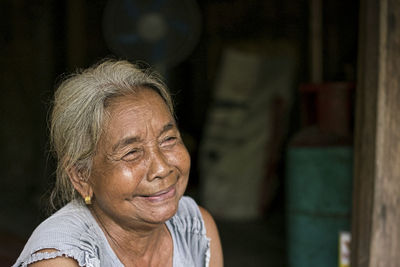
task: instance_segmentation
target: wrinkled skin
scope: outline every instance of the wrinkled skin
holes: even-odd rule
[[[92,166],[90,176],[86,177],[76,169],[72,168],[69,173],[71,181],[82,197],[92,196],[92,205],[87,205],[102,229],[111,247],[124,266],[154,266],[173,267],[173,243],[171,235],[164,223],[176,213],[179,201],[187,186],[190,167],[190,157],[183,143],[173,117],[161,97],[155,92],[149,89],[142,88],[137,94],[113,99],[107,109],[108,115],[104,130],[97,147]],[[218,231],[212,216],[200,206],[200,210],[207,230],[207,235],[211,240],[210,248],[211,252],[210,267],[223,267],[223,256]],[[76,261],[70,258],[59,257],[52,259],[39,261],[31,265],[36,267],[55,266],[79,266]],[[44,249],[40,252],[54,252],[54,249]]]
[[[157,93],[149,89],[142,89],[136,95],[120,97],[113,100],[107,108],[109,115],[105,130],[100,139],[89,179],[90,186],[89,192],[94,198],[92,209],[99,220],[107,225],[116,223],[123,228],[136,230],[151,228],[158,224],[162,224],[176,213],[178,203],[186,188],[190,166],[190,157],[183,143],[174,119],[165,103]]]

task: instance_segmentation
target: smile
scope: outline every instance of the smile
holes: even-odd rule
[[[171,186],[164,190],[162,190],[150,195],[146,195],[140,196],[143,198],[151,202],[160,202],[171,198],[175,196],[176,191],[175,186],[175,184]]]

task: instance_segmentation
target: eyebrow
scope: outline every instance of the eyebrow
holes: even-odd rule
[[[166,132],[176,127],[176,124],[174,122],[170,121],[170,122],[163,126],[163,128],[158,136],[159,137]]]
[[[113,145],[112,150],[114,152],[121,148],[134,143],[139,142],[142,140],[139,136],[129,136],[120,140],[115,144]],[[166,132],[176,127],[176,124],[172,121],[171,121],[166,124],[163,127],[158,136],[159,137]]]

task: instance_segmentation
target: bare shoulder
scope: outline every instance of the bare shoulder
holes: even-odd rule
[[[43,260],[30,264],[29,267],[54,267],[58,266],[67,267],[79,267],[78,263],[74,259],[66,257],[57,257],[55,258]],[[44,249],[37,252],[54,252],[58,250],[50,249]]]
[[[223,265],[223,254],[218,229],[216,224],[212,216],[207,210],[202,207],[199,206],[205,225],[206,229],[207,235],[211,240],[210,245],[211,254],[210,263],[209,267],[222,267]]]

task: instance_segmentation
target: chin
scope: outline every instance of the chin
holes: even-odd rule
[[[175,215],[178,209],[179,201],[181,197],[182,196],[176,196],[176,197],[170,200],[166,203],[156,203],[159,205],[154,205],[151,209],[149,216],[149,222],[156,223],[164,223]]]

